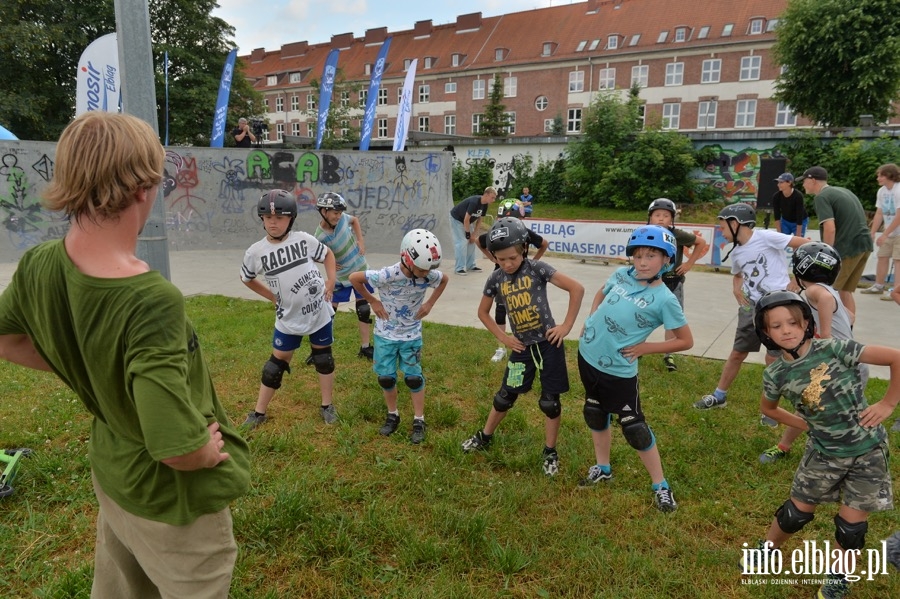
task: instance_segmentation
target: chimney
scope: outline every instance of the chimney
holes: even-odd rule
[[[265,53],[265,48],[257,48],[252,51],[250,58],[250,63],[257,62],[261,62],[265,57],[266,51]]]
[[[308,43],[306,40],[301,42],[297,42],[281,45],[281,58],[286,58],[304,55],[308,48]]]
[[[466,30],[479,29],[482,24],[482,13],[480,12],[457,16],[457,30]]]
[[[353,41],[353,34],[354,33],[350,32],[331,36],[331,46],[339,48],[348,48],[352,45]]]
[[[416,22],[415,24],[413,33],[414,37],[422,37],[429,36],[432,32],[433,27],[432,24],[432,20],[428,19],[430,20],[425,20]]]
[[[387,27],[379,27],[381,28],[368,29],[365,34],[364,41],[366,45],[370,44],[374,44],[384,42],[387,36]]]

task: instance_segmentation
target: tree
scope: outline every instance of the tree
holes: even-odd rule
[[[0,121],[22,139],[55,140],[74,115],[76,68],[82,51],[98,37],[116,31],[113,0],[82,0],[76,3],[53,0],[0,0],[0,12],[4,30],[0,42]],[[235,31],[228,23],[209,14],[216,4],[215,0],[159,0],[149,4],[152,49],[154,57],[160,135],[165,132],[164,52],[169,54],[169,86],[170,144],[208,144],[219,83],[226,56],[233,44],[227,40]],[[262,97],[237,69],[233,78],[229,113],[234,121],[241,116],[262,112]]]
[[[358,82],[347,81],[342,69],[338,68],[336,73],[332,96],[326,118],[326,123],[321,145],[322,149],[336,149],[351,146],[360,141],[360,127],[351,125],[354,119],[359,119],[364,108],[359,106],[353,99],[357,98],[362,87],[362,83]],[[320,83],[317,79],[313,79],[309,82],[315,93],[315,108],[307,112],[307,117],[314,125],[311,129],[311,135],[316,137],[318,129],[318,109],[320,97]]]
[[[506,106],[502,103],[503,93],[503,83],[499,74],[495,74],[492,85],[489,103],[486,105],[479,131],[476,135],[483,137],[506,137],[509,133],[509,116],[505,111]]]
[[[776,81],[774,98],[813,121],[829,127],[856,127],[862,114],[872,115],[878,123],[886,121],[892,113],[891,102],[897,100],[900,89],[900,32],[897,28],[897,0],[791,0],[778,24],[774,58],[787,69]]]

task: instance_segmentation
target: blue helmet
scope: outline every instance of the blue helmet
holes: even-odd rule
[[[640,247],[651,247],[664,251],[670,259],[675,256],[677,247],[675,237],[670,231],[663,227],[656,225],[645,225],[635,230],[632,234],[626,247],[626,256],[631,257],[636,249]]]

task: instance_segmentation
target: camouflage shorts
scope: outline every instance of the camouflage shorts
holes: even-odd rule
[[[805,452],[794,478],[791,491],[791,496],[805,503],[816,504],[841,502],[851,508],[867,512],[885,511],[892,509],[892,485],[889,468],[889,449],[886,441],[867,453],[856,457],[838,457],[826,456],[815,449],[810,441],[807,444]]]

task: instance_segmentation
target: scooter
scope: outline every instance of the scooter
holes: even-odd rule
[[[0,498],[6,497],[12,494],[14,490],[11,484],[17,472],[21,458],[30,457],[33,452],[31,449],[23,448],[0,450],[0,465],[3,465],[2,473],[0,473]]]

